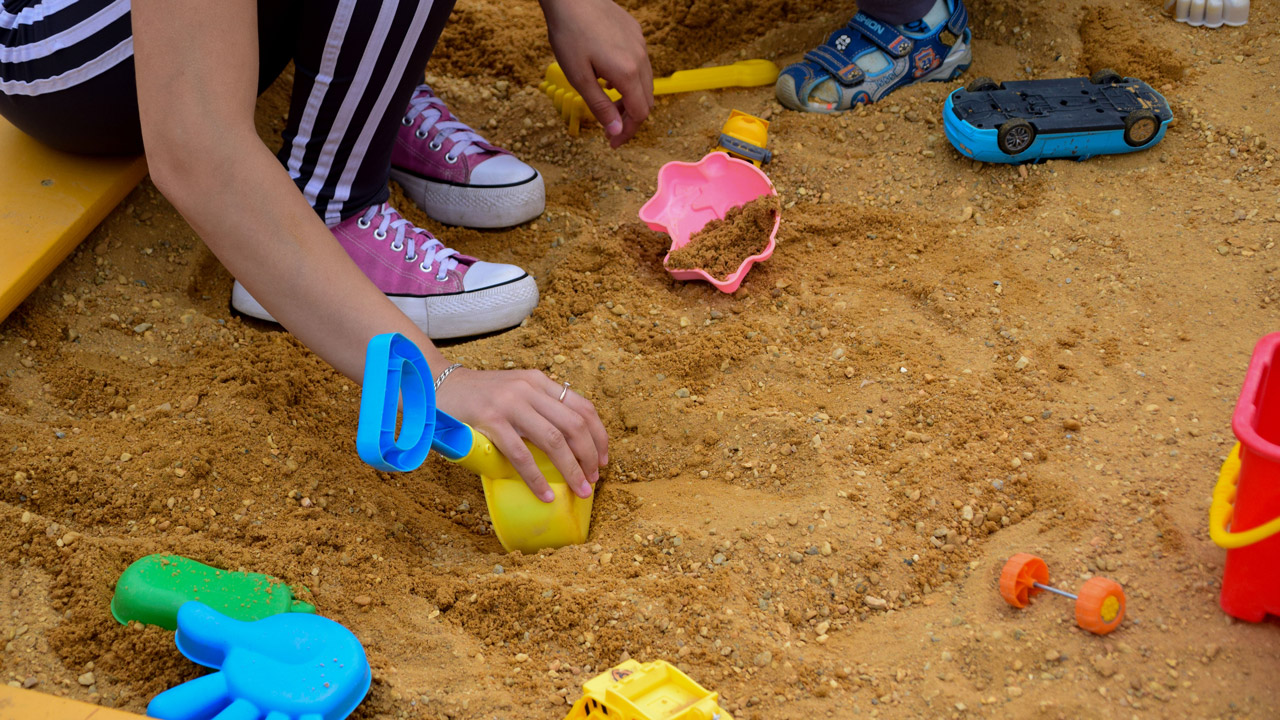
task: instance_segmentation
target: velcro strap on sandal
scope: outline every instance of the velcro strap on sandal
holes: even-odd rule
[[[864,77],[863,71],[848,57],[829,45],[822,45],[806,53],[804,58],[815,63],[828,72],[843,85],[851,86],[861,83]]]
[[[956,8],[947,23],[947,29],[957,36],[962,35],[963,31],[967,26],[967,10],[962,0],[956,2]]]
[[[914,42],[901,34],[891,25],[870,17],[859,11],[850,22],[850,27],[856,30],[893,58],[901,58],[910,53],[914,47]]]

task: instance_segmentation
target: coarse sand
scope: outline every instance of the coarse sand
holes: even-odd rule
[[[667,260],[667,267],[673,269],[701,269],[717,279],[723,279],[740,268],[747,259],[762,252],[767,248],[779,211],[779,201],[775,195],[765,195],[739,206],[729,208],[724,217],[711,220],[703,228],[692,234],[686,244],[671,252]]]

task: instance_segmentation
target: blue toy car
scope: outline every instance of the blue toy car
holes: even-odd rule
[[[984,162],[1012,163],[1035,162],[1049,158],[1074,158],[1080,161],[1096,155],[1125,153],[1152,147],[1163,138],[1173,114],[1165,98],[1140,79],[1122,77],[1114,71],[1103,69],[1088,77],[999,83],[982,76],[948,95],[944,105],[944,127],[947,138],[963,155]]]

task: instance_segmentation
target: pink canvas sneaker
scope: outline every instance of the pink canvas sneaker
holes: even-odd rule
[[[461,337],[493,332],[518,325],[537,305],[539,295],[535,280],[517,266],[479,261],[446,247],[427,231],[416,227],[387,204],[369,207],[363,214],[349,218],[330,230],[362,271],[420,328],[432,339]],[[237,280],[233,287],[231,303],[236,310],[253,317],[274,322],[273,318]]]
[[[415,91],[400,127],[392,153],[391,177],[402,185],[407,195],[431,217],[443,223],[476,228],[498,228],[514,226],[537,217],[546,209],[544,183],[541,174],[508,152],[489,143],[471,128],[457,119],[427,85],[420,85]]]

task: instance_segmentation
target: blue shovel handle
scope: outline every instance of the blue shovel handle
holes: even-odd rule
[[[451,460],[461,459],[470,452],[473,442],[473,432],[468,426],[436,408],[431,370],[420,349],[409,339],[398,333],[376,335],[368,344],[357,434],[357,451],[363,461],[380,470],[405,472],[419,468],[432,448]],[[398,410],[400,417],[400,433],[396,433]]]

